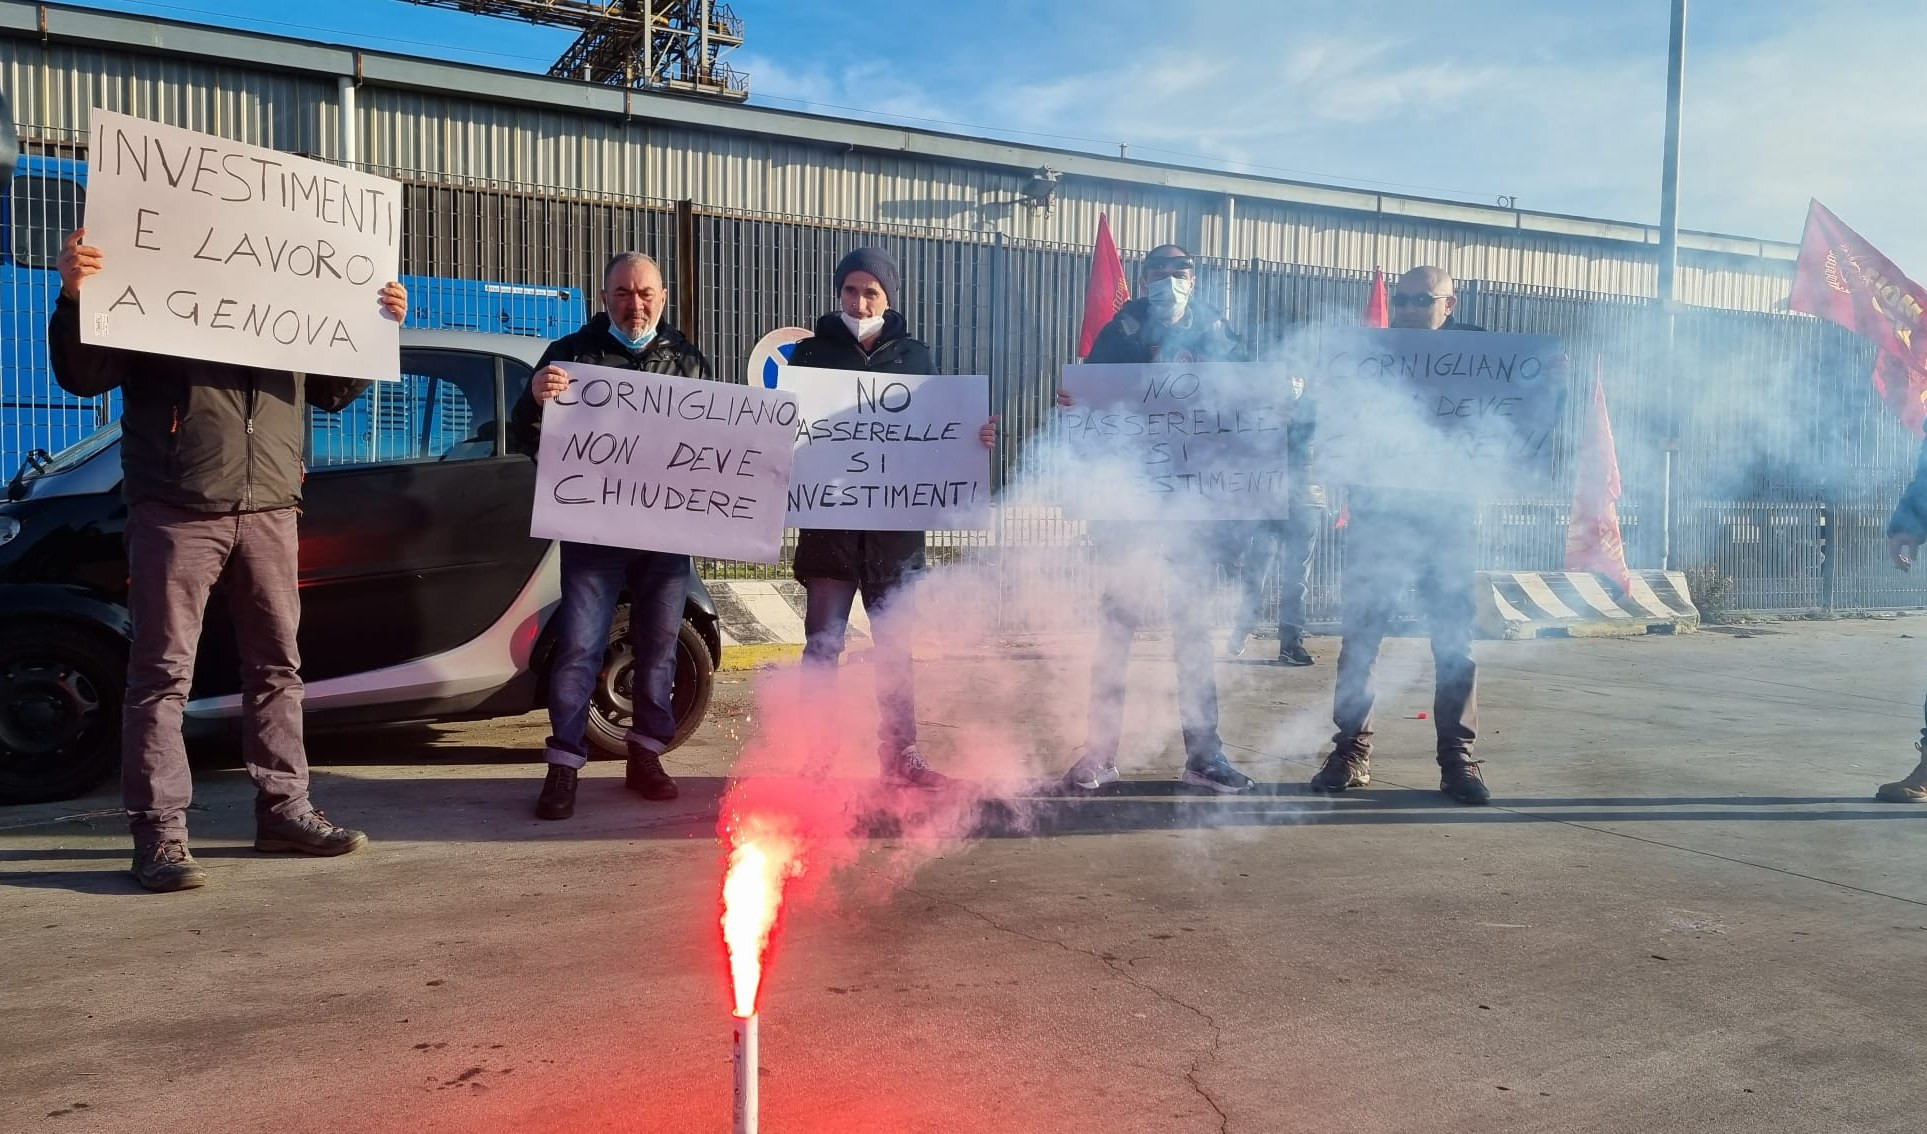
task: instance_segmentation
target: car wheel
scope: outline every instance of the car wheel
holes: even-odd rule
[[[629,606],[619,605],[613,618],[607,650],[591,701],[586,740],[593,754],[614,757],[626,757],[626,736],[633,718],[633,657],[628,638]],[[707,712],[714,686],[714,662],[700,631],[686,618],[681,625],[676,648],[676,668],[670,700],[677,727],[669,749],[679,746],[700,726]]]
[[[59,620],[10,620],[0,627],[0,803],[12,804],[56,801],[82,795],[100,784],[120,765],[119,739],[127,660],[125,644],[105,633]]]

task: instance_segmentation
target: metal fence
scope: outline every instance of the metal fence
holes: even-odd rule
[[[1919,587],[1884,564],[1886,511],[1911,471],[1915,442],[1871,394],[1869,346],[1835,327],[1807,317],[1688,308],[1678,314],[1679,369],[1668,398],[1652,304],[1622,297],[1462,279],[1459,317],[1490,329],[1560,336],[1582,381],[1598,372],[1610,401],[1626,494],[1620,513],[1634,566],[1657,566],[1665,438],[1676,435],[1676,564],[1712,568],[1730,579],[1736,609],[1788,609],[1919,605]],[[834,305],[831,274],[840,255],[862,242],[887,247],[903,266],[901,308],[944,372],[988,374],[1007,437],[997,475],[1006,482],[1036,454],[1025,443],[1052,422],[1059,370],[1072,359],[1090,261],[1088,248],[903,224],[856,228],[803,217],[741,213],[649,198],[573,196],[382,168],[406,184],[403,273],[598,291],[602,266],[613,253],[634,247],[656,256],[672,291],[668,318],[694,338],[723,380],[742,381],[750,349],[769,329],[807,325]],[[0,459],[11,468],[28,448],[67,444],[116,412],[111,402],[69,398],[50,380],[42,331],[52,293],[44,274],[25,271],[80,211],[72,180],[17,178],[6,204],[12,274],[0,289],[6,340],[0,347]],[[1366,300],[1369,274],[1258,260],[1233,262],[1201,260],[1199,292],[1260,348],[1293,328],[1355,320]],[[1014,588],[1044,569],[1075,586],[1088,568],[1081,525],[1056,515],[1044,500],[1012,496],[988,532],[932,533],[932,556],[1003,564]],[[1551,497],[1493,502],[1483,509],[1478,533],[1483,565],[1503,569],[1556,569],[1562,564],[1568,490]],[[1335,616],[1344,537],[1328,516],[1316,555],[1311,617],[1318,622]],[[84,159],[83,138],[28,129],[22,151],[45,158]],[[1572,397],[1554,458],[1564,487],[1587,398]],[[708,562],[711,577],[781,577],[787,567]]]

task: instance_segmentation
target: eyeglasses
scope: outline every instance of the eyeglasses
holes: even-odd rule
[[[1439,300],[1451,298],[1450,295],[1416,294],[1399,293],[1395,292],[1389,298],[1390,305],[1394,307],[1428,307]]]
[[[1159,272],[1178,273],[1190,273],[1195,271],[1195,261],[1188,257],[1167,257],[1147,258],[1143,263],[1143,268],[1146,273]]]

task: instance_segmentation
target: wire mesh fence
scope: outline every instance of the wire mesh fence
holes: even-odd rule
[[[835,305],[832,272],[841,255],[860,244],[882,245],[902,264],[901,308],[913,333],[930,344],[941,372],[987,374],[1006,438],[995,471],[1004,494],[989,531],[932,533],[931,559],[992,564],[1018,589],[1041,579],[1075,589],[1088,582],[1089,552],[1083,525],[1052,507],[1048,484],[1077,470],[1048,467],[1049,447],[1032,444],[1050,430],[1061,368],[1072,363],[1091,258],[1085,247],[1012,240],[998,233],[899,225],[851,226],[638,197],[588,197],[383,168],[404,183],[403,276],[440,284],[417,300],[417,316],[442,325],[551,337],[568,331],[555,312],[595,310],[602,268],[617,251],[642,250],[659,261],[672,296],[667,318],[699,344],[721,380],[742,382],[754,343],[779,326],[809,327]],[[1919,605],[1919,586],[1885,565],[1886,512],[1911,471],[1915,442],[1870,393],[1871,348],[1838,328],[1807,317],[1687,307],[1677,315],[1676,370],[1668,377],[1653,305],[1629,298],[1468,278],[1459,282],[1459,318],[1492,330],[1557,335],[1567,347],[1581,392],[1597,374],[1610,402],[1626,494],[1620,515],[1634,566],[1657,566],[1668,439],[1674,437],[1675,563],[1714,570],[1731,580],[1735,607],[1758,610]],[[22,166],[0,205],[0,468],[15,468],[30,450],[67,446],[119,412],[115,398],[76,399],[59,390],[47,366],[45,326],[59,285],[51,261],[60,239],[84,217],[84,138],[57,130],[25,130]],[[1288,335],[1356,321],[1366,301],[1370,274],[1265,261],[1201,259],[1198,296],[1225,314],[1260,357]],[[1477,532],[1483,566],[1523,571],[1561,567],[1573,461],[1587,398],[1570,397],[1554,454],[1559,494],[1486,503]],[[1345,535],[1326,514],[1315,551],[1309,615],[1315,623],[1336,617]],[[710,578],[784,577],[793,532],[782,564],[704,563]],[[516,302],[522,296],[575,298],[575,306]]]

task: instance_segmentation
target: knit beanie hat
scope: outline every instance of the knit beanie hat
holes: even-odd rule
[[[834,287],[839,295],[848,276],[854,271],[864,271],[877,279],[885,294],[887,305],[893,308],[897,306],[900,284],[900,271],[895,261],[886,251],[875,247],[861,247],[851,252],[842,259],[835,270]]]

